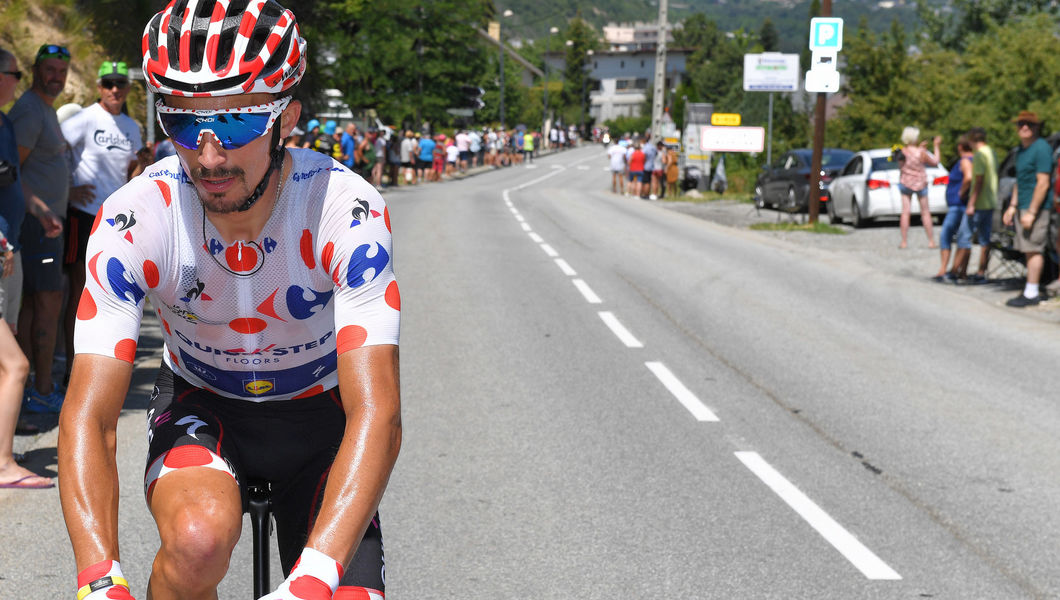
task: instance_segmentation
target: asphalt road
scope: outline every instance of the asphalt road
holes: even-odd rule
[[[402,291],[402,375],[404,446],[381,509],[390,598],[615,598],[1060,598],[1060,440],[1060,410],[1055,401],[1060,334],[1052,323],[812,244],[720,225],[655,203],[612,195],[603,150],[595,146],[540,159],[535,164],[387,194],[395,235],[395,263]],[[70,595],[74,572],[55,491],[0,491],[0,599]],[[137,592],[143,591],[157,538],[142,499],[143,401],[132,398],[119,426],[120,469],[123,475],[122,560]],[[249,598],[249,535],[243,537],[221,597]],[[32,440],[32,464],[54,469],[54,430]],[[143,384],[149,386],[153,356],[142,341]]]

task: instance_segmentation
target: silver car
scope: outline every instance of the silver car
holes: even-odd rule
[[[899,164],[892,160],[892,149],[883,148],[858,152],[847,163],[830,185],[831,201],[827,203],[831,223],[847,221],[855,227],[863,227],[876,218],[901,216],[902,206],[901,196],[898,188],[899,176]],[[941,167],[927,167],[929,210],[932,215],[945,215],[947,209],[945,190],[948,180],[948,172]],[[911,209],[914,215],[919,214],[919,204],[915,199]]]

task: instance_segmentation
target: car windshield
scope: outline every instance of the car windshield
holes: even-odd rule
[[[880,157],[872,158],[872,171],[899,170],[899,164],[895,161],[890,160],[889,156],[884,156]]]
[[[834,151],[830,152],[824,152],[822,155],[822,167],[841,167],[849,161],[853,154],[853,153],[846,151]]]

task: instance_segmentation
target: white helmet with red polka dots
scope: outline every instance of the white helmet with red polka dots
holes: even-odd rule
[[[163,10],[154,16],[145,29],[142,43],[144,74],[149,86],[155,93],[180,96],[211,97],[251,93],[281,93],[298,83],[306,69],[306,41],[301,37],[294,15],[274,0],[172,0]]]

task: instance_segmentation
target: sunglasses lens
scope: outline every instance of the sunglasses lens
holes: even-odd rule
[[[113,88],[124,89],[130,85],[129,82],[109,81],[102,81],[101,86],[106,89],[115,89]]]
[[[232,113],[208,115],[160,113],[159,118],[164,129],[174,142],[187,149],[198,150],[200,134],[210,131],[224,149],[236,149],[246,145],[266,133],[271,113]]]

